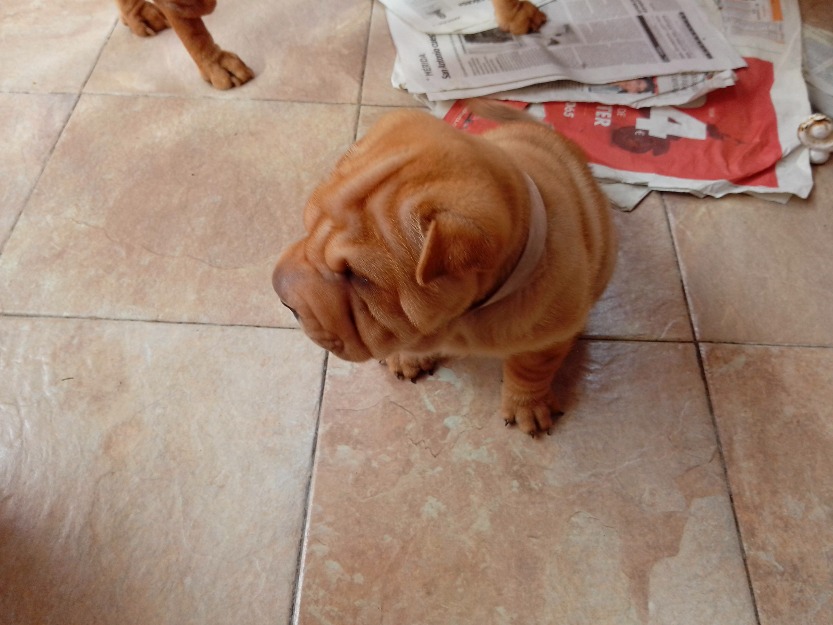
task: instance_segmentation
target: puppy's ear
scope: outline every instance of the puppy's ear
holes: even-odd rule
[[[465,217],[447,212],[442,212],[434,215],[423,228],[424,240],[416,270],[416,277],[418,285],[423,286],[443,276],[460,276],[467,272],[484,270],[495,263],[496,241],[489,237],[478,224]]]

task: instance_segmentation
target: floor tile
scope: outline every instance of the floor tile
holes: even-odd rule
[[[355,106],[100,96],[83,96],[0,260],[0,310],[13,313],[265,325],[294,325],[294,319],[281,306],[271,286],[271,270],[282,248],[302,233],[301,211],[309,193],[354,137]]]
[[[176,36],[169,30],[149,39],[136,37],[125,27],[118,27],[105,48],[85,91],[91,93],[145,94],[154,93],[239,99],[272,99],[340,103],[358,103],[371,7],[367,0],[329,0],[325,2],[299,2],[291,0],[237,0],[233,2],[220,0],[214,13],[205,18],[205,23],[218,45],[239,55],[256,74],[256,78],[242,87],[219,92],[202,80],[196,67]]]
[[[0,249],[8,236],[22,209],[74,105],[76,95],[0,94],[0,145],[4,146],[0,153]]]
[[[117,13],[112,1],[90,0],[73,0],[69,2],[33,2],[29,0],[3,0],[0,11],[0,91],[49,92],[77,93],[83,87],[116,20]]]
[[[830,260],[833,243],[833,164],[815,168],[815,189],[808,201],[793,200],[785,206],[747,197],[727,197],[717,201],[704,201],[685,196],[667,195],[673,231],[697,335],[702,341],[816,345],[833,345],[833,323],[829,320],[833,306],[833,264]]]
[[[833,447],[833,353],[830,349],[709,345],[703,347],[707,377],[756,599],[762,625],[798,625],[833,622],[833,457],[830,452]]]
[[[619,337],[660,340],[689,340],[693,338],[679,270],[660,193],[653,193],[634,211],[625,213],[611,209],[618,238],[619,248],[616,269],[605,293],[593,309],[585,334],[593,336]]]
[[[251,623],[288,623],[304,510],[323,361],[321,353],[295,330],[202,327],[126,322],[4,319],[0,321],[0,472],[0,624],[9,625],[28,623],[159,625]]]
[[[694,347],[690,344],[581,342],[557,385],[566,399],[567,414],[548,438],[533,440],[514,429],[506,429],[497,415],[499,362],[464,359],[415,384],[399,382],[376,363],[353,365],[330,358],[322,408],[299,616],[300,624],[364,623],[582,623],[753,624],[755,620],[727,491]]]
[[[387,24],[384,5],[375,0],[373,7],[364,78],[362,88],[362,103],[368,105],[403,106],[416,106],[417,102],[408,92],[394,88],[391,83],[391,74],[396,53]]]

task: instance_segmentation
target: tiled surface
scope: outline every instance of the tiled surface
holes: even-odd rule
[[[497,414],[500,364],[476,359],[454,362],[418,384],[399,383],[379,365],[330,361],[302,335],[272,292],[269,273],[281,247],[301,232],[300,210],[309,191],[355,137],[390,107],[419,105],[389,86],[393,50],[379,5],[360,0],[308,3],[259,0],[222,1],[207,22],[219,43],[241,55],[258,74],[253,83],[222,94],[206,86],[171,32],[141,41],[119,24],[111,2],[35,3],[11,0],[0,5],[0,599],[0,625],[174,623],[328,624],[332,623],[786,625],[833,622],[831,381],[833,164],[818,168],[812,198],[780,206],[749,198],[707,200],[653,193],[635,212],[614,215],[620,238],[618,271],[556,385],[568,409],[551,436],[535,442],[504,426]],[[803,5],[809,23],[828,24],[829,3],[810,0]]]
[[[99,321],[0,318],[0,424],[0,623],[126,624],[241,623],[286,622],[289,614],[315,427],[322,354],[295,331]],[[295,363],[291,369],[273,366],[282,359]]]
[[[500,368],[491,362],[464,361],[442,370],[430,380],[414,385],[381,378],[378,363],[358,365],[330,362],[322,410],[300,623],[398,623],[412,621],[428,624],[505,622],[542,623],[755,623],[719,454],[692,344],[600,342],[580,345],[569,367],[581,373],[558,384],[567,399],[568,414],[541,445],[505,428],[498,413]],[[655,396],[651,410],[644,410],[644,397]]]
[[[355,106],[177,98],[129,98],[85,95],[81,98],[0,260],[0,309],[14,313],[128,318],[258,325],[289,325],[293,317],[276,304],[270,278],[277,250],[301,234],[300,220],[294,218],[318,179],[353,140]]]
[[[706,345],[704,351],[706,370],[714,399],[714,409],[725,451],[736,509],[746,543],[750,571],[763,625],[794,625],[828,622],[833,611],[833,474],[833,354],[830,349],[801,349],[781,347]]]
[[[619,246],[616,269],[607,290],[591,314],[586,333],[593,336],[609,336],[658,340],[674,340],[691,341],[692,335],[679,269],[671,240],[668,234],[668,225],[661,195],[653,192],[641,204],[637,210],[629,214],[618,212],[614,214]]]
[[[833,184],[833,163],[816,169],[816,188],[807,202],[792,200],[785,206],[757,201],[747,197],[725,198],[718,202],[700,202],[688,197],[670,196],[666,198],[683,274],[691,304],[694,326],[699,340],[716,341],[833,346],[833,324],[830,313],[833,308],[833,265],[830,261],[833,238],[833,213],[830,209]]]
[[[76,96],[60,94],[36,96],[25,94],[0,93],[0,143],[4,148],[0,153],[0,211],[0,245],[7,238],[43,168],[44,164],[72,110],[76,100]]]
[[[75,93],[83,86],[94,66],[102,47],[107,40],[117,19],[112,3],[95,0],[74,0],[70,3],[23,0],[4,0],[0,9],[0,92]]]

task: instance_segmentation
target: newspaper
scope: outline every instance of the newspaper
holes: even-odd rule
[[[814,109],[827,115],[833,117],[833,32],[806,25],[803,28],[804,74],[807,84],[810,101]]]
[[[388,12],[388,24],[398,54],[393,77],[394,84],[411,92],[423,94],[431,101],[481,96],[542,83],[563,80],[596,85],[608,85],[608,96],[629,91],[628,83],[649,76],[665,76],[687,72],[703,73],[724,71],[744,67],[744,61],[699,7],[697,0],[669,0],[653,3],[642,0],[609,0],[600,4],[587,0],[560,0],[540,7],[549,17],[538,33],[516,36],[494,29],[472,34],[427,34],[411,27],[394,13]],[[705,80],[696,76],[689,79],[695,83]]]
[[[729,69],[721,72],[705,73],[683,73],[664,76],[646,77],[600,85],[585,84],[572,81],[556,81],[523,88],[495,93],[489,96],[497,99],[527,102],[563,101],[582,102],[598,102],[604,104],[623,105],[639,108],[655,106],[667,106],[688,104],[698,101],[708,93],[717,89],[729,87],[735,84],[735,73]]]
[[[474,33],[497,28],[492,0],[381,0],[388,10],[396,15],[413,29],[420,32],[436,34],[463,33]],[[554,0],[531,0],[532,4],[540,7]]]
[[[802,147],[797,136],[798,126],[811,114],[801,66],[801,24],[796,0],[721,0],[731,38],[748,64],[737,72],[736,85],[710,93],[702,106],[696,108],[662,107],[643,109],[593,103],[555,102],[527,105],[529,112],[584,147],[596,177],[605,182],[633,184],[643,188],[716,196],[743,192],[783,202],[792,195],[807,197],[813,185],[807,148]],[[492,123],[471,116],[463,102],[452,103],[444,117],[451,124],[475,133],[485,131]],[[748,11],[741,17],[739,7]]]

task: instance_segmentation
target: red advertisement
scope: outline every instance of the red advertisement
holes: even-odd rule
[[[726,180],[741,186],[779,187],[774,167],[782,156],[775,110],[770,95],[774,77],[772,64],[755,58],[746,58],[749,67],[737,70],[736,85],[709,93],[706,102],[697,108],[663,107],[636,109],[622,106],[587,103],[553,102],[544,104],[544,121],[583,147],[592,163],[619,170],[694,180]],[[450,123],[468,132],[479,133],[497,125],[490,121],[472,117],[461,103],[457,102],[444,118]],[[526,107],[525,103],[512,103],[518,107]]]

